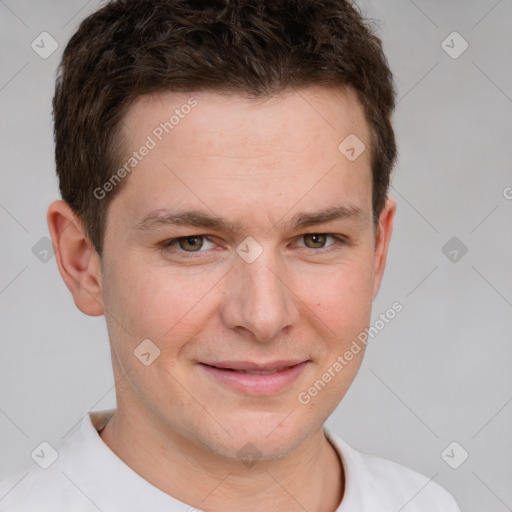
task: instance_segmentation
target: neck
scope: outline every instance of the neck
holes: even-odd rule
[[[160,428],[142,415],[127,414],[118,406],[117,411],[101,432],[100,437],[114,453],[137,473],[157,488],[179,500],[194,507],[215,512],[223,512],[272,510],[334,512],[340,504],[344,490],[344,478],[342,465],[335,450],[321,429],[314,433],[292,453],[279,459],[255,461],[251,464],[243,464],[238,460],[221,456],[187,439],[170,429]]]

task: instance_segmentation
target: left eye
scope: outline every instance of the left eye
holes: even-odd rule
[[[304,239],[306,247],[315,249],[318,248],[322,248],[327,246],[326,242],[328,238],[336,240],[334,236],[329,234],[315,233],[309,233],[302,235],[302,239]],[[333,245],[332,243],[327,245]]]

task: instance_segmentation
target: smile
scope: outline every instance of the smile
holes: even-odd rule
[[[254,396],[267,396],[276,394],[290,386],[303,372],[309,361],[294,361],[290,363],[278,362],[262,365],[258,365],[254,363],[242,362],[225,362],[212,364],[200,363],[200,367],[205,370],[205,373],[219,384],[241,393]]]

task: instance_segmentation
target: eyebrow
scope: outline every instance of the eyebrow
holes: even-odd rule
[[[150,212],[134,225],[134,230],[139,231],[144,231],[169,226],[178,226],[199,227],[228,232],[239,232],[247,230],[247,226],[241,223],[230,221],[221,217],[205,213],[198,210],[190,210],[174,212],[164,209],[158,209]],[[359,220],[364,217],[364,213],[360,208],[353,205],[347,204],[327,208],[313,212],[305,212],[296,214],[288,221],[284,224],[289,228],[294,229],[301,229],[317,225],[344,219],[354,219]]]

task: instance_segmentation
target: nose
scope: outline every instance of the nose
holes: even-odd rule
[[[286,328],[295,325],[299,319],[298,299],[291,288],[289,273],[285,270],[283,262],[279,262],[272,254],[270,250],[265,250],[253,263],[248,263],[239,257],[234,265],[233,271],[228,274],[227,292],[221,310],[222,321],[228,328],[251,334],[254,339],[261,343],[267,343],[273,340]]]

